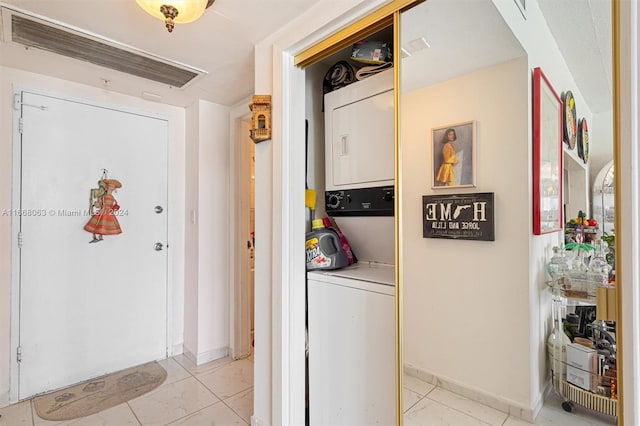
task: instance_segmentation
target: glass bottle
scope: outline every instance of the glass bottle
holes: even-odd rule
[[[564,250],[557,246],[553,246],[553,255],[547,265],[547,270],[552,280],[556,280],[559,278],[563,277],[568,270],[568,265],[566,259],[564,255]]]
[[[582,249],[577,249],[576,254],[571,263],[571,268],[572,272],[587,272],[588,268],[585,262],[585,257],[586,251]]]
[[[606,284],[608,281],[609,274],[611,267],[606,259],[606,254],[608,251],[608,244],[604,241],[598,240],[595,245],[596,249],[595,253],[591,258],[588,268],[590,273],[597,274],[602,274],[606,276],[604,283]]]
[[[553,328],[547,340],[547,351],[549,358],[552,375],[554,380],[564,380],[566,377],[566,348],[570,341],[569,337],[568,337],[560,326],[559,319],[555,318]]]

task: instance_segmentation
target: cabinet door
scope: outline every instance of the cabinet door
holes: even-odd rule
[[[345,185],[362,184],[366,186],[375,186],[393,183],[394,175],[394,105],[393,90],[389,90],[367,98],[336,108],[332,111],[331,152],[332,167],[331,174],[331,183],[338,188]]]
[[[308,334],[309,356],[309,386],[310,422],[311,426],[328,425],[340,426],[355,425],[395,425],[395,300],[393,295],[346,286],[311,280],[308,281],[309,314]],[[372,287],[389,287],[379,284],[367,283]]]

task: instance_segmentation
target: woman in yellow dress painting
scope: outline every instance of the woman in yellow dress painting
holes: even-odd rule
[[[446,130],[443,139],[443,144],[442,151],[443,161],[436,176],[436,183],[440,186],[450,186],[455,184],[454,173],[454,166],[458,164],[458,160],[456,157],[456,152],[453,143],[457,138],[455,130],[451,128]]]

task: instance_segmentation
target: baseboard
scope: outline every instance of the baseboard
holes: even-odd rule
[[[533,423],[535,416],[542,407],[543,400],[542,394],[534,409],[522,406],[513,401],[499,397],[454,381],[440,377],[415,367],[409,364],[404,364],[404,373],[408,375],[434,385],[490,407],[526,421]]]
[[[254,415],[252,415],[251,418],[251,426],[269,426],[268,423],[262,420]]]
[[[227,347],[220,348],[197,354],[197,355],[194,354],[185,347],[183,349],[183,353],[189,360],[193,362],[197,365],[199,365],[225,357],[229,355],[229,348]]]
[[[0,393],[0,408],[6,407],[6,406],[10,405],[10,391],[8,390],[5,392]]]
[[[183,354],[184,350],[182,342],[178,344],[174,344],[174,345],[170,347],[170,350],[169,357],[176,356],[182,354]]]

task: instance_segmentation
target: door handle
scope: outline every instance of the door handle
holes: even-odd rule
[[[155,206],[154,210],[156,214],[159,214],[163,212],[163,207],[158,205],[159,206]]]
[[[154,249],[157,251],[162,251],[164,247],[162,243],[158,242],[156,244],[155,242]]]

